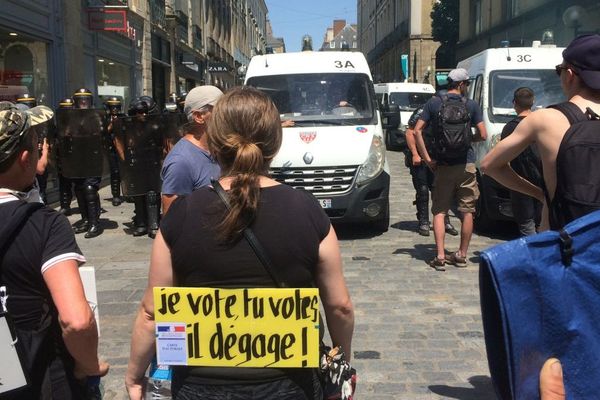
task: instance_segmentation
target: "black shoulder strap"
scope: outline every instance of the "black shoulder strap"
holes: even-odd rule
[[[244,236],[260,261],[264,268],[271,277],[278,287],[283,288],[287,287],[286,283],[279,278],[266,252],[252,231],[248,226],[243,232]],[[212,179],[211,181],[212,185],[219,197],[224,203],[228,210],[230,210],[230,205],[227,196],[227,194],[221,185],[218,180]]]
[[[8,219],[4,228],[0,233],[0,267],[1,267],[4,256],[18,232],[33,213],[44,206],[42,203],[27,203],[21,200],[16,200],[22,204],[18,204],[13,214]]]
[[[553,108],[563,113],[568,120],[571,126],[572,125],[578,122],[582,122],[588,120],[587,116],[581,110],[578,106],[571,102],[567,101],[559,104],[549,106],[549,108]]]

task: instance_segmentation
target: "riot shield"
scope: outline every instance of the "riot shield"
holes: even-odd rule
[[[162,165],[163,156],[164,124],[163,115],[152,115],[125,117],[119,117],[113,121],[114,144],[119,161],[122,189],[124,196],[132,196],[143,195],[150,191],[160,192],[161,184],[160,173]]]
[[[58,154],[60,158],[62,176],[69,178],[82,178],[103,176],[105,154],[103,150],[103,110],[85,109],[78,109],[62,110],[58,109],[56,113],[57,137]]]

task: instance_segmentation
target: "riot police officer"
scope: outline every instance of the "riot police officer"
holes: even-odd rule
[[[105,137],[108,152],[108,156],[110,171],[110,182],[112,198],[112,205],[115,206],[122,204],[123,200],[120,194],[120,189],[121,181],[119,172],[118,157],[114,144],[113,121],[120,116],[124,115],[122,112],[122,102],[120,98],[115,96],[111,96],[104,103],[106,114],[104,122],[106,136]]]
[[[75,192],[81,216],[81,220],[74,224],[74,230],[76,234],[86,232],[84,238],[94,238],[102,233],[99,219],[101,210],[100,201],[98,191],[101,180],[101,176],[94,176],[83,178],[74,178]],[[93,109],[93,95],[89,89],[81,88],[76,91],[73,95],[74,109]],[[101,120],[99,124],[101,127]]]
[[[37,101],[35,97],[29,94],[23,94],[22,96],[18,97],[16,103],[19,104],[23,104],[30,108],[36,107],[37,105]]]
[[[159,227],[160,205],[160,196],[157,191],[151,190],[144,195],[139,195],[133,196],[135,209],[133,236],[141,236],[147,234],[152,238],[155,237]],[[128,109],[128,115],[136,118],[140,121],[146,122],[147,116],[152,116],[160,114],[158,106],[152,97],[148,96],[141,96],[132,100]],[[157,150],[161,152],[162,148]],[[160,144],[156,143],[157,147]]]
[[[59,199],[60,207],[59,212],[67,216],[71,216],[71,205],[73,194],[73,183],[71,179],[66,177],[62,174],[59,150],[57,145],[55,153],[59,188]],[[74,108],[74,104],[73,99],[69,97],[64,99],[59,102],[58,109],[68,110]]]

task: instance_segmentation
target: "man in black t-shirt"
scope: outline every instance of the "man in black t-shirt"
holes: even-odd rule
[[[84,398],[85,384],[80,382],[87,376],[104,376],[108,370],[108,365],[98,360],[97,350],[98,342],[97,329],[93,313],[85,297],[78,268],[85,260],[77,245],[70,225],[66,217],[47,207],[36,209],[19,226],[16,232],[9,233],[9,227],[16,224],[14,219],[27,204],[37,199],[33,185],[38,158],[36,131],[31,126],[50,120],[52,112],[48,107],[40,106],[26,111],[10,108],[0,111],[0,222],[0,252],[0,286],[6,287],[7,297],[2,299],[2,304],[6,303],[6,310],[14,323],[20,349],[23,353],[22,365],[29,378],[29,385],[8,395],[2,394],[1,399],[31,399],[46,398],[77,399]],[[0,364],[0,369],[8,367]]]
[[[408,149],[404,151],[405,157],[405,165],[409,168],[415,192],[415,204],[417,212],[418,228],[417,232],[422,236],[429,236],[430,227],[429,216],[429,193],[433,187],[433,172],[422,160],[417,150],[414,131],[415,126],[423,111],[423,106],[416,109],[411,116],[408,122],[405,135]],[[445,217],[445,231],[451,235],[455,236],[459,234],[450,222],[448,214]],[[432,139],[430,135],[430,129],[426,129],[424,136],[426,146],[431,150],[432,143]]]
[[[512,209],[514,218],[518,225],[520,234],[524,236],[536,234],[536,227],[540,224],[542,204],[534,198],[524,194],[511,190],[510,192]],[[529,145],[523,152],[510,162],[511,168],[519,175],[536,185],[542,186],[541,161],[533,146]],[[517,113],[517,117],[506,124],[501,134],[502,141],[513,132],[521,121],[531,113],[534,100],[534,93],[530,88],[522,87],[515,90],[513,101],[514,108]]]
[[[447,105],[452,103],[455,109],[463,103],[466,110],[460,114],[470,116],[470,126],[477,128],[478,134],[471,138],[471,142],[485,140],[487,136],[486,128],[483,122],[482,111],[478,104],[469,98],[465,100],[470,80],[468,73],[465,69],[459,68],[451,71],[448,75],[448,92],[443,98],[433,97],[427,102],[415,129],[419,152],[426,163],[434,172],[434,188],[432,194],[432,213],[434,217],[434,231],[437,253],[436,257],[430,262],[430,266],[439,271],[444,271],[446,262],[461,268],[467,267],[467,252],[473,230],[473,220],[479,193],[476,176],[475,155],[472,147],[458,157],[441,157],[442,154],[430,154],[425,144],[423,136],[423,129],[430,123],[433,131],[433,136],[437,145],[446,134],[441,115],[441,111],[446,109]],[[445,236],[444,219],[454,202],[459,203],[457,208],[462,214],[462,222],[460,238],[460,245],[457,251],[451,254],[446,259],[444,243]]]

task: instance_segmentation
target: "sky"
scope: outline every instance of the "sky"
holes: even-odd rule
[[[308,33],[313,39],[313,49],[318,50],[321,46],[327,28],[333,25],[333,19],[345,19],[347,23],[357,23],[356,0],[266,0],[268,11],[268,17],[271,22],[274,37],[284,37],[287,52],[301,51],[301,38]]]

